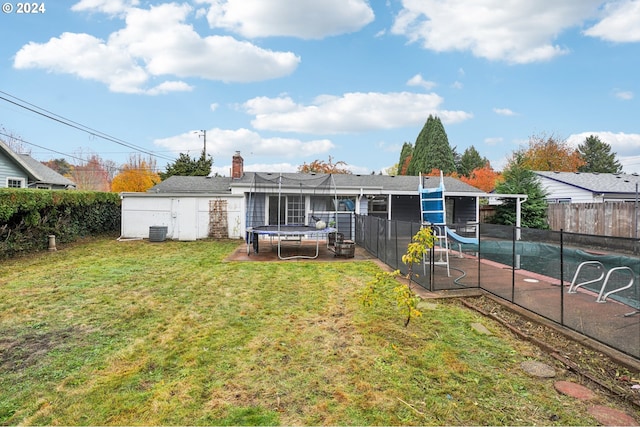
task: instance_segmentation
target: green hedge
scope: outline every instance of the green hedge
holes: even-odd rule
[[[48,235],[55,235],[57,242],[64,243],[71,242],[83,237],[111,233],[118,233],[120,229],[121,213],[121,200],[117,193],[59,190],[13,189],[0,188],[0,259],[16,255],[48,248]]]

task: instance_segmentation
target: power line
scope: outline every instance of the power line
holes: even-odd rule
[[[0,136],[4,136],[10,139],[42,149],[51,152],[62,155],[66,158],[70,158],[78,160],[83,163],[87,163],[90,159],[88,159],[65,153],[51,149],[35,144],[18,137],[0,131]],[[124,165],[113,169],[121,172],[125,169]],[[153,172],[161,172],[161,169],[157,168],[150,168],[149,170]]]
[[[4,136],[11,139],[19,142],[22,143],[34,146],[45,150],[48,151],[78,160],[82,161],[86,161],[86,159],[64,153],[51,149],[32,143],[17,137],[13,135],[5,134],[7,133],[0,132],[0,135]]]
[[[173,161],[174,159],[169,157],[157,154],[141,147],[105,133],[81,124],[23,100],[8,93],[0,90],[0,93],[6,96],[0,96],[0,99],[44,117],[59,123],[89,134],[89,135],[100,138],[151,156],[160,158],[164,160]],[[8,99],[7,97],[13,98]]]

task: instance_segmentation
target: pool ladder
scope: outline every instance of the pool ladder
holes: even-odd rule
[[[577,268],[569,288],[568,293],[577,293],[577,288],[592,283],[598,282],[604,278],[604,280],[596,301],[598,303],[605,303],[608,296],[612,294],[632,287],[635,281],[635,274],[631,268],[624,266],[611,268],[605,275],[606,269],[600,261],[584,261]],[[627,273],[631,276],[628,284],[604,293],[609,280],[614,273]],[[601,270],[601,274],[598,278],[578,283],[576,283],[580,272],[583,267],[589,267]]]

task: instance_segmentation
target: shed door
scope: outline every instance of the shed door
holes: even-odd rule
[[[174,199],[173,210],[172,214],[176,220],[176,228],[174,232],[176,238],[181,241],[193,241],[197,239],[198,233],[198,223],[197,219],[198,215],[197,208],[197,198],[180,198],[178,199]]]

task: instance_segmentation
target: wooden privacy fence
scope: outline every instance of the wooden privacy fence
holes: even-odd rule
[[[562,230],[566,232],[614,237],[635,238],[640,238],[640,229],[638,225],[638,219],[640,215],[640,209],[636,209],[635,203],[626,202],[607,202],[603,203],[578,203],[570,204],[566,203],[552,204],[548,205],[547,217],[550,229],[556,231]],[[490,218],[495,214],[495,208],[491,206],[481,206],[479,222],[484,223],[490,222]]]
[[[634,203],[615,202],[599,203],[553,204],[548,205],[548,222],[551,229],[556,231],[563,230],[567,232],[615,237],[636,238],[640,237],[640,231],[638,227],[638,210]]]

